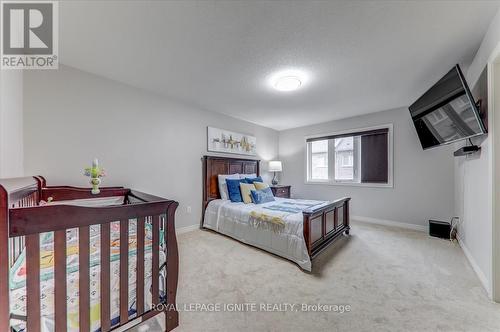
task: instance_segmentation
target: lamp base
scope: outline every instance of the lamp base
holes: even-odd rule
[[[278,181],[276,177],[276,172],[274,172],[274,176],[272,180],[272,185],[278,185]]]

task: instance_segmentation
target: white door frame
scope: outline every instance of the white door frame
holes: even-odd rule
[[[490,110],[488,114],[489,120],[489,125],[488,129],[490,137],[491,147],[491,162],[490,167],[492,183],[491,184],[492,228],[492,261],[491,282],[490,287],[492,300],[496,302],[500,302],[500,135],[496,134],[500,129],[500,42],[491,55],[488,61],[488,103]]]

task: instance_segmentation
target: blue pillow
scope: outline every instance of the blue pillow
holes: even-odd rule
[[[263,188],[265,189],[257,190],[251,190],[252,201],[256,204],[260,204],[275,201],[271,188]]]
[[[233,202],[243,202],[240,189],[240,183],[246,183],[245,179],[226,179],[226,181],[228,192],[229,199]]]
[[[261,176],[257,176],[259,177],[251,178],[245,178],[246,183],[253,184],[255,182],[263,182],[263,178],[262,180]]]

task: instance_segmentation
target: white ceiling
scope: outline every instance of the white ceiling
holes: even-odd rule
[[[60,58],[62,63],[137,87],[152,91],[197,107],[226,114],[279,130],[409,105],[457,62],[465,72],[499,6],[499,1],[375,1],[290,2],[212,1],[180,2],[144,1],[69,1],[60,3]],[[298,91],[286,93],[270,90],[267,80],[272,73],[289,68],[306,70],[310,76],[309,82]]]

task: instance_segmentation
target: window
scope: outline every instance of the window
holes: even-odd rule
[[[392,125],[386,125],[381,127],[353,131],[307,138],[307,182],[316,183],[314,182],[337,184],[392,186]]]
[[[328,140],[320,140],[311,142],[310,146],[311,154],[310,162],[311,174],[311,179],[316,180],[328,180]]]
[[[357,164],[354,163],[354,159],[358,160],[359,146],[359,137],[349,136],[351,137],[344,137],[333,139],[334,144],[335,158],[335,175],[334,177],[335,181],[348,181],[352,182],[357,180],[359,172],[359,168]]]

